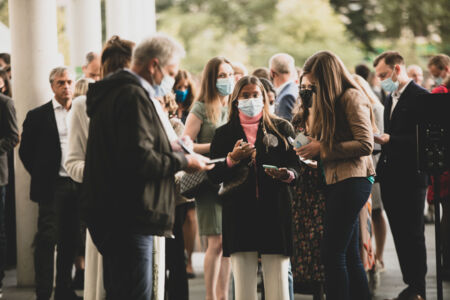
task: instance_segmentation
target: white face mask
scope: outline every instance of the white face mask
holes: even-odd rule
[[[160,84],[158,85],[154,84],[153,87],[155,89],[155,93],[157,97],[162,97],[170,93],[172,90],[175,83],[175,78],[169,75],[162,72],[162,68],[158,64],[158,66],[160,70],[163,75],[163,79],[162,79]],[[154,78],[153,81],[154,83]]]
[[[260,114],[264,107],[263,97],[258,97],[256,98],[252,98],[244,100],[238,100],[238,108],[241,112],[250,117],[253,117],[259,114]]]

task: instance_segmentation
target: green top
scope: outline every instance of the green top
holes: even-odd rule
[[[375,183],[375,177],[373,176],[368,176],[367,179],[368,180],[373,184]]]
[[[202,123],[199,133],[198,133],[196,142],[200,144],[205,143],[211,143],[215,133],[215,129],[223,125],[227,122],[227,107],[221,107],[221,116],[217,123],[218,124],[213,124],[208,118],[206,114],[206,108],[204,102],[196,101],[191,109],[190,113],[192,113],[200,119]]]

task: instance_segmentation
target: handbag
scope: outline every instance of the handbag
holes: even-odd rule
[[[247,180],[249,172],[249,167],[245,165],[241,165],[236,167],[236,170],[232,180],[231,180],[227,182],[223,182],[220,184],[220,188],[218,192],[218,196],[223,196],[232,192],[238,188],[240,186]]]
[[[208,180],[207,174],[204,170],[199,172],[191,173],[186,173],[181,177],[180,182],[180,194],[185,197],[188,198],[194,198],[197,196],[200,189],[203,184]]]

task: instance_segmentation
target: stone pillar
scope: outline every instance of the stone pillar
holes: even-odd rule
[[[106,13],[107,35],[107,40],[113,35],[118,35],[122,38],[128,39],[138,43],[144,38],[147,37],[156,32],[155,0],[129,0],[125,6],[120,0],[106,0]]]
[[[68,25],[70,41],[70,60],[71,64],[75,69],[77,75],[81,75],[81,68],[85,63],[86,54],[91,51],[96,52],[100,54],[102,47],[102,34],[101,11],[101,5],[100,0],[71,0],[67,5],[69,18]]]
[[[106,0],[106,34],[107,32],[106,41],[113,35],[117,35],[125,39],[131,39],[130,29],[129,12],[129,3],[122,0]]]
[[[9,2],[9,12],[11,35],[11,41],[13,88],[13,97],[17,113],[17,119],[20,131],[26,115],[28,111],[50,100],[52,95],[48,78],[51,69],[55,67],[58,61],[57,42],[57,35],[56,0],[15,0]],[[34,262],[32,245],[37,226],[37,205],[31,201],[29,196],[30,178],[18,157],[16,147],[16,203],[17,225],[17,278],[18,286],[30,286],[34,284]]]
[[[142,38],[148,37],[156,32],[156,15],[155,0],[141,0],[142,2],[142,12],[143,16],[142,21],[142,26],[143,30],[141,34],[142,34]]]

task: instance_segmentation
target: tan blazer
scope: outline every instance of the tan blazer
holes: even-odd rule
[[[367,177],[376,174],[371,156],[373,149],[374,140],[371,120],[373,114],[369,100],[357,89],[351,88],[346,91],[336,104],[336,126],[335,139],[332,151],[328,151],[322,144],[320,153],[323,164],[326,181],[328,185],[336,183],[352,177]]]

